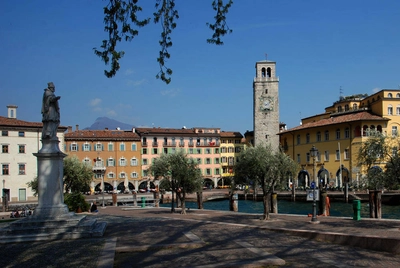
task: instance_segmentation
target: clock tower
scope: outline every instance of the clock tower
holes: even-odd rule
[[[273,150],[278,150],[279,144],[279,135],[278,137],[279,130],[279,77],[276,76],[276,62],[265,60],[263,61],[256,62],[256,76],[253,82],[253,116],[254,142],[255,146],[264,144],[265,145],[270,144]]]

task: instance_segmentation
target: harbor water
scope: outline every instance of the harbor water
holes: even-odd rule
[[[298,201],[294,202],[286,200],[278,200],[278,213],[285,214],[290,214],[307,215],[312,213],[312,202],[300,202]],[[342,217],[353,217],[353,205],[351,202],[347,203],[341,202],[331,202],[330,213],[331,216]],[[259,214],[263,214],[263,203],[259,201],[245,200],[238,200],[238,212],[246,213]],[[222,200],[217,200],[204,202],[203,205],[204,209],[227,211],[229,210],[229,200],[226,199]],[[382,218],[387,219],[400,219],[400,206],[394,206],[382,205]],[[361,202],[361,218],[369,218],[369,202]],[[186,208],[197,208],[197,202],[186,202]],[[170,207],[172,204],[160,204],[164,207]]]

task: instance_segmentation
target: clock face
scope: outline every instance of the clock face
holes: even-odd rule
[[[261,104],[261,111],[266,112],[272,111],[273,109],[273,99],[270,97],[266,97],[268,98],[263,98],[259,101],[261,101],[260,106]]]

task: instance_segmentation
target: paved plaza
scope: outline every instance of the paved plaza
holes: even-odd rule
[[[393,267],[400,266],[400,220],[379,220],[363,219],[357,222],[349,218],[319,217],[320,224],[310,224],[310,218],[303,215],[292,215],[272,214],[269,221],[260,220],[261,215],[218,211],[190,209],[185,216],[166,208],[134,208],[127,206],[123,207],[108,207],[95,214],[88,214],[88,217],[95,217],[109,224],[103,237],[81,239],[15,243],[2,245],[3,256],[0,260],[0,267],[279,267]]]

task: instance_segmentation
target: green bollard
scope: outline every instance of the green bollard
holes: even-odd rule
[[[354,210],[353,220],[360,220],[361,218],[361,201],[359,200],[353,200],[353,212]]]
[[[145,207],[146,197],[141,197],[141,204],[142,202],[141,207],[144,208]]]

